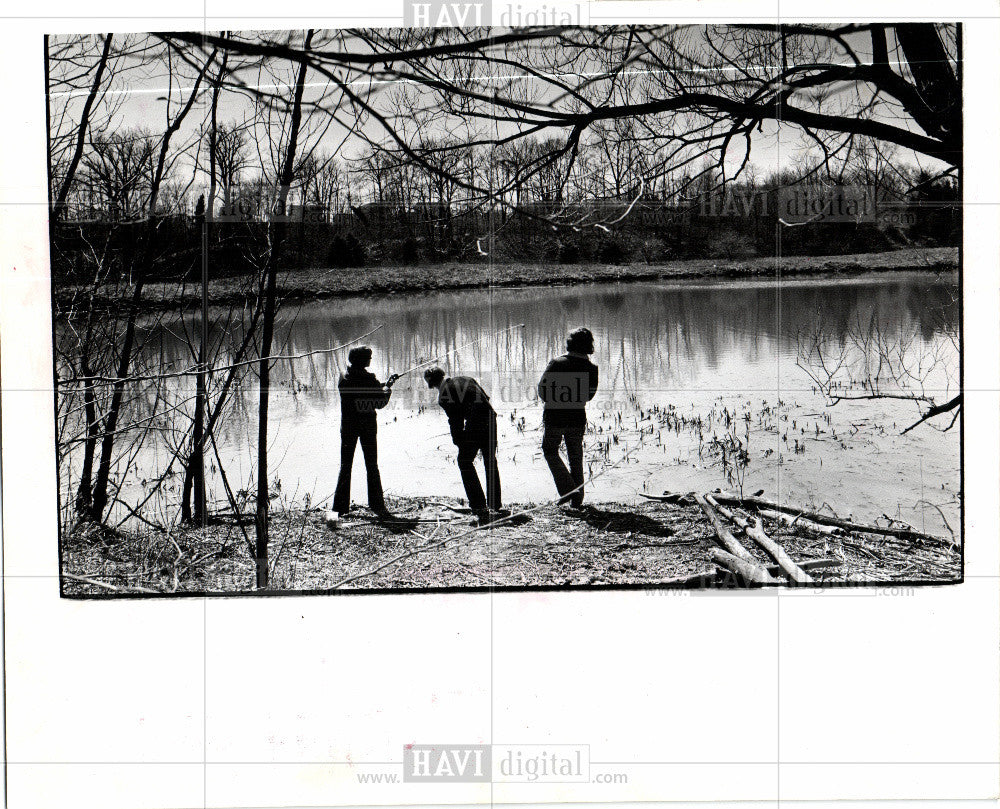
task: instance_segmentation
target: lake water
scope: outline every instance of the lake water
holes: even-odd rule
[[[598,476],[587,491],[591,501],[635,501],[640,494],[738,487],[809,507],[829,506],[839,515],[871,520],[885,514],[942,535],[959,527],[959,424],[945,433],[948,416],[900,435],[921,414],[914,402],[891,399],[844,401],[829,408],[802,364],[821,372],[813,347],[819,345],[828,369],[836,368],[845,396],[866,395],[859,380],[875,373],[888,393],[924,391],[940,402],[958,390],[958,277],[914,273],[840,279],[738,282],[644,283],[463,291],[322,301],[284,306],[273,353],[298,354],[336,346],[381,325],[367,340],[374,350],[373,371],[381,378],[442,354],[448,372],[475,376],[492,395],[500,417],[499,459],[506,503],[548,500],[556,493],[540,451],[542,409],[535,399],[535,382],[549,358],[562,352],[567,330],[585,324],[595,333],[602,387],[589,409],[588,466]],[[306,492],[314,504],[333,495],[339,464],[339,400],[335,383],[346,362],[346,350],[275,363],[271,401],[271,479],[287,500],[301,501]],[[397,382],[390,405],[379,414],[379,452],[386,494],[464,496],[445,419],[418,371]],[[257,389],[251,375],[218,432],[220,453],[234,488],[254,488]],[[197,333],[197,317],[160,328],[146,346],[179,368],[192,362],[182,329]],[[141,498],[142,484],[162,471],[164,449],[151,443],[136,459],[124,495],[132,503]],[[909,368],[909,387],[898,388],[877,365],[880,352]],[[354,473],[354,502],[367,502],[360,451]],[[214,463],[209,473],[212,499],[225,497]],[[194,385],[189,378],[170,392],[179,399]],[[166,496],[176,498],[181,484],[177,479]]]

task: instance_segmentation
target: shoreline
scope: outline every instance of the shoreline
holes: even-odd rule
[[[272,570],[270,594],[376,593],[458,589],[671,588],[734,589],[742,585],[719,574],[711,550],[719,545],[713,528],[698,505],[648,501],[640,503],[594,502],[580,515],[570,515],[553,504],[508,504],[515,514],[503,524],[473,530],[467,508],[452,498],[391,497],[388,501],[397,521],[382,522],[366,508],[356,507],[335,529],[325,525],[320,510],[292,509],[272,513],[270,524]],[[219,515],[204,529],[186,526],[167,533],[146,530],[135,534],[90,527],[62,530],[63,597],[133,597],[140,592],[167,595],[254,595],[255,567],[233,515]],[[857,532],[835,536],[805,527],[780,525],[767,519],[767,532],[800,563],[828,562],[814,576],[816,586],[910,586],[961,582],[961,549],[942,538],[917,542]],[[773,564],[760,549],[747,542],[751,554],[763,565]],[[253,537],[253,521],[246,514],[243,528]]]
[[[327,299],[496,288],[568,286],[593,283],[689,280],[748,280],[774,277],[803,277],[829,275],[855,276],[868,273],[897,272],[954,272],[960,269],[958,247],[912,248],[888,252],[822,256],[793,256],[746,259],[693,259],[653,264],[610,265],[606,264],[453,263],[407,266],[381,266],[335,269],[298,269],[278,271],[277,293],[281,300],[305,302]],[[147,283],[141,305],[144,310],[186,310],[200,306],[201,294],[197,282],[186,282],[178,292],[178,283]],[[210,283],[209,297],[213,306],[242,304],[254,298],[239,288],[245,277],[214,278]],[[98,295],[95,301],[108,306],[121,306],[121,296]],[[54,288],[54,297],[61,302],[70,298],[75,287]]]

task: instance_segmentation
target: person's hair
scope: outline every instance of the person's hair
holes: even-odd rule
[[[444,379],[446,375],[444,370],[438,366],[432,366],[424,371],[423,377],[430,387],[437,387]]]
[[[348,361],[350,365],[360,368],[365,368],[370,364],[372,357],[372,349],[367,346],[359,346],[350,350],[348,354]]]
[[[570,332],[566,341],[566,345],[567,351],[577,353],[592,354],[594,351],[594,338],[592,333],[588,328],[581,327]]]

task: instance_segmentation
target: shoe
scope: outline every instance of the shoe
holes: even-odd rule
[[[497,511],[486,508],[476,512],[476,519],[473,523],[482,526],[484,526],[503,518],[504,515]]]
[[[489,509],[489,522],[495,522],[500,521],[510,517],[512,513],[510,509],[498,508],[500,509]]]

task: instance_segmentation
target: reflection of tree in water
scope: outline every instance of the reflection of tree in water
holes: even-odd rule
[[[499,366],[502,371],[529,372],[563,350],[566,331],[575,325],[586,325],[599,335],[597,359],[618,361],[622,339],[638,377],[658,381],[682,366],[693,369],[717,367],[722,357],[737,349],[751,362],[777,341],[794,349],[797,336],[821,323],[827,336],[842,342],[861,320],[877,312],[883,331],[917,332],[923,342],[932,342],[942,329],[954,329],[958,318],[953,288],[943,283],[785,285],[781,288],[781,309],[773,286],[709,286],[670,288],[642,286],[626,291],[596,287],[495,291],[491,303],[483,291],[448,293],[382,301],[371,299],[323,301],[286,309],[277,335],[283,354],[333,346],[384,323],[368,340],[375,352],[374,368],[395,371],[458,348],[456,355],[445,359],[456,370],[488,369]],[[346,360],[346,351],[293,361],[275,363],[275,380],[287,382],[294,376],[314,389],[331,388]],[[164,361],[187,362],[187,343],[165,329],[160,344]],[[189,315],[185,327],[189,333],[198,323]],[[523,321],[525,329],[497,333]],[[461,345],[482,339],[465,350]]]
[[[609,312],[614,313],[620,312],[624,306],[626,300],[625,295],[619,292],[611,292],[606,295],[603,300],[605,305]]]
[[[892,301],[873,299],[856,306],[845,325],[838,317],[833,327],[822,311],[797,336],[797,364],[832,406],[841,402],[888,399],[914,402],[914,421],[902,430],[903,435],[926,421],[937,429],[949,430],[956,424],[961,412],[961,400],[958,385],[960,338],[957,316],[957,288],[937,287],[921,290],[897,285]]]
[[[568,314],[574,314],[580,311],[580,300],[578,296],[574,295],[567,295],[560,300],[560,305],[563,311]]]
[[[330,348],[384,323],[367,341],[374,349],[373,370],[381,377],[454,350],[442,363],[450,372],[477,375],[504,387],[511,406],[523,406],[534,400],[534,384],[549,359],[563,352],[568,328],[587,325],[598,336],[595,360],[601,368],[602,396],[656,390],[678,391],[703,386],[727,388],[746,383],[728,377],[748,367],[767,367],[772,352],[783,351],[794,359],[801,335],[821,333],[829,350],[879,344],[862,333],[873,323],[884,342],[908,337],[907,351],[922,352],[926,368],[936,357],[938,370],[957,369],[957,295],[953,284],[921,278],[887,283],[784,283],[779,291],[771,284],[588,286],[554,289],[474,290],[388,298],[330,299],[282,309],[276,345],[283,354]],[[271,383],[280,396],[285,422],[276,426],[285,438],[293,431],[296,420],[318,409],[337,428],[336,378],[346,364],[346,351],[275,362]],[[251,447],[256,424],[256,376],[251,367],[234,393],[217,435],[226,445]],[[197,330],[197,320],[187,314],[160,327],[145,342],[153,362],[183,367],[190,364],[190,349],[184,336]],[[397,383],[394,407],[432,402],[418,371]],[[220,354],[222,363],[235,348],[236,336],[212,329],[212,340],[229,339]],[[168,399],[178,401],[188,394],[186,382],[168,380]],[[132,409],[152,411],[154,400],[147,397],[132,402]],[[856,376],[876,372],[877,362],[858,365]]]

